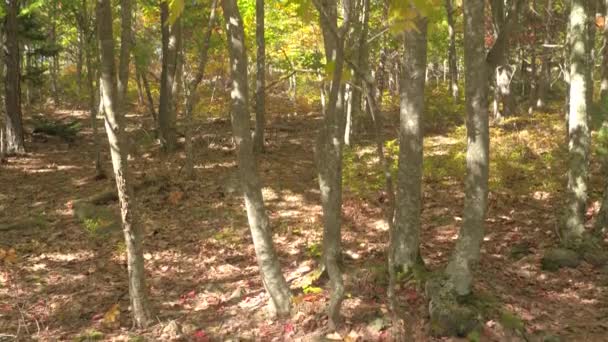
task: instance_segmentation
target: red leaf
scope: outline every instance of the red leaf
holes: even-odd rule
[[[200,342],[206,342],[210,341],[209,336],[202,330],[198,330],[194,332],[193,337],[195,341]]]

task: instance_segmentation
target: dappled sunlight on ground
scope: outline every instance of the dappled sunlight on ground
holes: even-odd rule
[[[258,271],[237,176],[237,169],[228,118],[204,119],[197,124],[195,180],[185,180],[180,174],[184,157],[181,153],[161,160],[153,135],[141,133],[138,127],[152,127],[151,117],[129,114],[129,134],[139,147],[132,155],[139,214],[145,235],[145,259],[149,286],[158,324],[141,334],[158,341],[162,327],[172,320],[201,329],[217,340],[233,337],[254,340],[281,339],[287,330],[295,329],[295,336],[304,337],[325,327],[325,305],[328,297],[326,277],[314,276],[319,267],[323,227],[313,148],[318,115],[300,110],[309,114],[271,117],[268,126],[267,152],[258,157],[259,170],[277,252],[294,295],[294,316],[286,321],[270,321],[264,312],[267,300]],[[126,263],[120,228],[97,234],[72,214],[71,203],[115,188],[114,179],[94,180],[93,146],[86,112],[59,111],[56,117],[82,120],[83,130],[69,147],[61,141],[27,141],[32,152],[22,158],[11,158],[0,170],[0,224],[23,222],[17,228],[2,232],[1,249],[14,248],[17,259],[0,265],[0,331],[47,340],[70,340],[97,330],[107,339],[131,336]],[[516,316],[530,334],[543,330],[562,335],[567,340],[595,340],[607,332],[600,319],[608,313],[607,292],[608,276],[584,262],[577,268],[550,273],[540,269],[540,258],[546,249],[556,244],[554,232],[561,205],[564,163],[563,130],[559,113],[537,114],[533,117],[510,118],[492,129],[491,195],[480,264],[476,271],[476,292],[488,302],[487,329],[498,330],[505,310]],[[386,305],[386,246],[389,230],[383,216],[384,180],[372,142],[364,139],[345,151],[343,225],[343,243],[346,292],[343,337],[353,331],[367,340],[379,339],[388,316]],[[462,222],[465,133],[461,126],[427,138],[425,145],[421,250],[429,269],[441,270],[450,256]],[[425,336],[428,329],[425,292],[414,284],[403,283],[395,295],[407,307],[416,335]],[[386,125],[387,153],[396,171],[395,125]],[[104,170],[110,173],[109,152],[102,132]],[[117,322],[104,323],[104,317],[118,304]],[[117,213],[116,202],[98,206]],[[397,120],[393,113],[387,120]]]

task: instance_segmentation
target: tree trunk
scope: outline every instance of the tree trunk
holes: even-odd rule
[[[130,58],[132,43],[132,9],[131,0],[120,0],[121,10],[121,26],[120,49],[118,77],[118,106],[122,112],[126,108],[126,100],[128,88]]]
[[[445,4],[447,16],[448,30],[449,41],[448,54],[449,75],[450,81],[450,87],[452,96],[455,101],[457,100],[459,95],[458,78],[457,62],[456,47],[456,36],[455,25],[453,15],[454,12],[452,0],[445,0]]]
[[[344,63],[344,39],[350,19],[352,6],[350,1],[344,1],[343,26],[338,30],[337,23],[338,14],[336,2],[325,0],[315,0],[315,5],[319,11],[321,28],[323,33],[325,53],[328,63],[332,63],[334,67],[331,80],[330,89],[324,110],[324,116],[317,143],[317,165],[323,212],[324,225],[323,238],[323,251],[324,263],[330,279],[331,296],[328,306],[328,323],[331,330],[336,329],[339,322],[341,305],[344,294],[344,286],[341,271],[339,265],[341,253],[342,177],[342,151],[344,111],[343,94],[341,82]],[[343,36],[338,36],[340,30]]]
[[[203,79],[204,73],[208,58],[208,52],[210,44],[212,31],[215,24],[215,17],[217,4],[218,0],[213,0],[206,31],[205,31],[203,39],[203,44],[200,51],[198,68],[195,75],[191,81],[184,87],[186,92],[185,97],[185,152],[186,156],[185,169],[186,177],[192,178],[194,174],[194,159],[192,143],[193,110],[196,106],[198,101],[197,90],[198,86]],[[184,80],[188,79],[184,75]]]
[[[419,241],[421,223],[420,218],[422,206],[422,191],[423,133],[423,128],[425,77],[425,68],[427,61],[427,19],[418,17],[415,22],[418,29],[405,32],[404,44],[405,48],[400,89],[400,102],[399,157],[397,179],[397,185],[394,242],[394,261],[396,266],[407,274],[411,273],[415,267],[420,266]]]
[[[608,0],[604,0],[604,21],[603,34],[604,40],[602,57],[603,59],[602,63],[600,95],[601,99],[601,103],[604,107],[608,106]]]
[[[586,33],[588,22],[585,0],[573,0],[569,19],[570,25],[570,96],[568,125],[569,139],[569,157],[570,163],[568,173],[568,180],[567,193],[568,203],[565,209],[564,223],[560,231],[562,243],[568,246],[577,246],[585,231],[584,225],[587,196],[587,185],[590,135],[588,126],[587,99],[588,76],[587,71],[588,54],[587,56],[588,42]]]
[[[450,282],[457,295],[466,295],[471,292],[473,275],[472,270],[479,258],[480,248],[484,233],[484,222],[487,210],[488,196],[489,152],[489,126],[487,102],[488,98],[488,66],[486,62],[484,18],[484,0],[465,0],[464,5],[464,33],[465,85],[467,124],[467,142],[464,217],[463,223],[455,249],[446,270]]]
[[[77,85],[80,90],[82,87],[83,61],[84,39],[83,34],[81,30],[77,30],[77,50],[76,71]]]
[[[141,70],[139,66],[136,66],[137,70],[136,71],[139,75],[142,81],[144,91],[146,96],[148,109],[150,112],[150,114],[154,120],[155,123],[158,127],[158,117],[155,109],[153,96],[152,95],[149,83],[146,75],[144,71]]]
[[[100,64],[105,114],[105,125],[109,143],[117,188],[127,254],[130,302],[134,325],[139,328],[146,328],[151,322],[151,316],[148,302],[146,285],[142,241],[143,237],[142,230],[137,219],[137,214],[135,208],[135,200],[129,172],[126,147],[125,122],[123,115],[118,112],[117,100],[118,95],[115,72],[113,31],[112,30],[112,12],[110,0],[97,0],[97,23],[100,52]]]
[[[253,138],[254,150],[256,153],[260,153],[264,152],[264,140],[265,118],[265,42],[264,31],[265,27],[264,18],[265,14],[264,5],[264,0],[256,0],[256,42],[257,46],[256,65],[256,88],[255,92],[256,100],[255,128]]]
[[[105,176],[101,161],[101,148],[99,140],[97,117],[99,107],[96,99],[99,88],[95,85],[96,72],[93,69],[95,40],[94,37],[88,29],[82,26],[84,32],[83,36],[87,38],[85,46],[85,58],[87,73],[87,83],[89,95],[89,106],[91,125],[94,143],[95,163],[95,177],[99,179]],[[88,23],[90,19],[89,17],[87,0],[82,0],[82,9],[81,7],[83,22]],[[104,101],[101,97],[99,101]]]
[[[53,101],[53,103],[56,108],[60,106],[59,97],[59,91],[57,83],[58,73],[58,67],[57,67],[59,56],[59,51],[55,51],[57,52],[52,56],[52,64],[50,68],[51,78],[51,90]],[[56,47],[56,29],[57,25],[56,18],[56,8],[57,4],[56,2],[53,3],[52,16],[51,18],[52,24],[50,37],[52,45]]]
[[[175,75],[178,50],[178,40],[176,36],[180,18],[172,25],[168,25],[169,11],[167,1],[161,1],[160,6],[162,51],[162,62],[160,92],[158,113],[159,133],[159,139],[161,144],[161,148],[166,152],[173,151],[177,142],[176,127],[176,118],[171,96],[173,90],[173,86]]]
[[[138,104],[139,106],[143,106],[145,103],[144,92],[141,78],[141,74],[136,70],[136,81],[138,100]]]
[[[536,103],[536,108],[541,109],[545,107],[547,101],[547,97],[551,81],[551,50],[547,47],[543,47],[542,52],[540,78]],[[553,11],[553,0],[548,0],[546,7],[545,20],[544,45],[550,44],[549,37],[551,30]]]
[[[7,154],[18,154],[25,153],[24,136],[22,121],[21,98],[20,82],[21,72],[19,40],[18,26],[19,0],[7,0],[5,8],[6,12],[4,25],[5,37],[5,95],[6,123],[5,130],[6,148]]]
[[[227,41],[230,54],[230,60],[232,83],[231,97],[232,101],[232,123],[234,138],[237,148],[237,158],[239,170],[240,182],[243,190],[251,234],[263,283],[270,297],[270,308],[282,317],[289,314],[291,305],[289,288],[281,272],[281,267],[272,242],[272,234],[264,204],[258,172],[251,139],[248,94],[247,58],[246,53],[243,22],[237,5],[236,0],[221,0],[226,25]]]
[[[369,45],[367,42],[369,30],[369,20],[370,14],[369,1],[359,1],[355,1],[356,7],[353,12],[356,16],[356,22],[353,22],[352,37],[347,38],[348,42],[346,46],[350,46],[348,54],[354,62],[359,71],[352,71],[352,86],[347,89],[346,94],[349,95],[345,98],[346,116],[346,122],[344,134],[344,141],[345,145],[351,145],[353,131],[357,132],[366,131],[365,127],[367,127],[370,122],[364,114],[363,107],[363,90],[364,81],[359,73],[367,74],[369,69]]]
[[[587,19],[586,32],[587,46],[586,50],[587,54],[587,62],[586,73],[587,81],[586,94],[587,104],[592,106],[594,97],[594,77],[595,55],[595,46],[596,28],[595,15],[598,10],[599,0],[590,0],[586,1]]]

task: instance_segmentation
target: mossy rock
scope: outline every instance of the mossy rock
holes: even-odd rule
[[[441,278],[433,278],[427,282],[426,289],[427,295],[431,298],[429,304],[430,327],[432,336],[452,336],[465,337],[479,327],[481,321],[477,309],[473,306],[466,303],[457,296],[449,282]]]
[[[121,228],[121,220],[118,214],[106,207],[100,206],[96,206],[90,203],[81,201],[76,201],[73,208],[74,216],[88,233],[94,236],[105,236],[111,234],[120,232]]]
[[[541,266],[543,270],[552,271],[556,271],[561,268],[565,267],[576,268],[581,263],[581,259],[578,253],[570,249],[560,248],[555,248],[547,251],[541,260]]]

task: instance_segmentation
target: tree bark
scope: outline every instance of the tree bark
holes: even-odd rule
[[[5,33],[5,64],[5,96],[6,122],[5,130],[6,150],[8,154],[20,154],[25,153],[24,134],[22,121],[21,98],[20,80],[21,74],[21,70],[18,26],[19,0],[6,0],[4,29]]]
[[[87,72],[87,83],[89,95],[89,106],[91,125],[94,143],[95,163],[95,178],[103,178],[105,175],[101,161],[101,148],[99,140],[97,117],[99,107],[96,99],[99,87],[98,89],[95,84],[96,73],[93,66],[94,56],[95,38],[93,33],[89,31],[88,26],[83,25],[82,29],[85,40],[85,60]],[[82,0],[81,7],[83,23],[89,23],[90,18],[87,0]],[[99,101],[103,101],[101,97]]]
[[[446,269],[447,276],[457,295],[466,295],[471,292],[473,275],[472,270],[479,258],[480,248],[484,233],[484,222],[487,210],[488,196],[489,150],[488,89],[488,68],[484,40],[485,35],[484,22],[484,0],[464,0],[464,26],[465,42],[464,46],[466,110],[467,116],[467,142],[464,217],[463,224],[457,241],[455,250]]]
[[[273,245],[272,234],[264,204],[258,172],[251,139],[248,94],[247,60],[245,43],[243,22],[237,5],[236,0],[221,0],[226,27],[227,39],[230,56],[230,65],[232,81],[231,97],[232,101],[232,123],[234,138],[237,148],[237,157],[240,180],[244,195],[250,229],[260,271],[264,286],[270,297],[270,309],[283,317],[289,314],[291,305],[289,288],[281,272],[280,264]]]
[[[213,28],[215,24],[216,10],[218,0],[213,0],[211,7],[207,28],[204,34],[203,40],[203,44],[200,51],[199,60],[199,64],[195,74],[190,83],[185,86],[185,127],[185,152],[186,156],[185,169],[186,177],[192,178],[194,174],[194,159],[192,143],[192,139],[193,111],[198,102],[197,90],[198,86],[203,79],[204,73],[208,58],[208,54]],[[184,75],[184,80],[188,79]]]
[[[317,163],[324,222],[323,243],[323,253],[324,263],[330,279],[331,294],[328,306],[328,322],[330,330],[336,329],[339,323],[341,305],[344,294],[344,286],[341,271],[339,265],[341,253],[342,177],[342,145],[344,129],[344,104],[342,100],[343,88],[341,84],[344,61],[344,41],[352,13],[352,2],[347,0],[343,2],[343,25],[338,29],[337,22],[338,15],[336,2],[327,0],[315,0],[314,3],[319,12],[324,41],[325,52],[328,63],[332,63],[334,67],[332,75],[329,93],[324,110],[323,122],[319,134],[317,142]]]
[[[126,107],[126,100],[128,88],[130,56],[132,45],[132,9],[131,0],[120,0],[121,10],[121,26],[120,49],[118,76],[118,105],[122,112]]]
[[[257,46],[256,63],[256,88],[255,92],[256,100],[255,127],[253,139],[254,149],[255,153],[260,153],[264,152],[264,140],[265,118],[265,40],[264,33],[265,25],[264,18],[265,14],[264,5],[264,0],[256,0],[256,42]]]
[[[52,58],[52,64],[50,68],[51,80],[51,91],[53,99],[53,103],[56,108],[60,105],[59,95],[59,91],[57,83],[58,73],[58,67],[59,51],[56,51]],[[51,31],[50,38],[53,46],[57,45],[56,40],[57,17],[56,19],[57,11],[56,7],[58,2],[53,2],[52,14],[51,19]]]
[[[161,1],[160,6],[162,51],[162,62],[160,91],[158,115],[159,131],[159,139],[161,144],[161,148],[166,152],[170,152],[174,149],[177,142],[176,127],[176,118],[172,99],[173,85],[175,78],[176,65],[178,52],[178,40],[176,34],[178,30],[179,18],[171,26],[167,22],[169,15],[168,3],[165,1]]]
[[[454,10],[452,0],[445,0],[445,6],[447,15],[448,31],[449,42],[448,51],[448,64],[449,70],[450,88],[452,96],[455,101],[457,100],[459,95],[458,78],[457,62],[456,47],[456,36],[455,25],[453,16]]]
[[[569,163],[567,194],[568,201],[565,211],[564,222],[560,230],[562,243],[568,246],[577,246],[585,231],[584,225],[587,196],[587,187],[590,135],[588,125],[588,109],[587,87],[589,87],[587,70],[588,54],[588,42],[586,32],[588,28],[586,4],[584,0],[572,0],[571,10],[569,18],[570,38],[570,78],[568,130],[569,134]]]
[[[602,56],[603,59],[602,64],[600,93],[601,103],[604,107],[608,106],[608,0],[604,0],[604,19],[603,36],[604,40]]]
[[[110,0],[97,0],[97,23],[100,52],[100,64],[105,114],[105,125],[109,143],[116,182],[127,254],[130,301],[134,325],[139,328],[146,328],[151,322],[151,316],[148,302],[145,275],[142,240],[142,230],[137,219],[135,205],[135,200],[128,167],[124,117],[118,110],[118,95],[115,72],[113,31],[112,26],[112,12]]]
[[[417,29],[404,32],[404,46],[405,46],[400,89],[399,157],[397,179],[397,186],[394,241],[394,251],[395,265],[407,274],[413,272],[415,267],[420,266],[421,260],[419,253],[419,240],[421,223],[420,218],[422,206],[422,173],[423,151],[423,129],[425,77],[425,70],[427,63],[427,22],[425,18],[418,17],[415,21]]]

